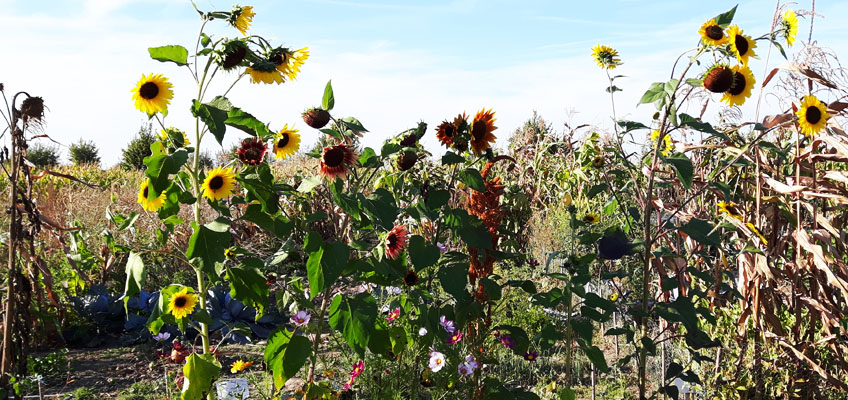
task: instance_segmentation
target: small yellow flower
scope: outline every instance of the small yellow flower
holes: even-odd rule
[[[603,156],[599,156],[601,155],[594,157],[592,161],[592,166],[596,168],[598,168],[604,165],[604,160]]]
[[[183,147],[186,147],[190,145],[190,141],[187,137],[186,133],[176,128],[170,127],[166,130],[164,129],[160,131],[159,137],[162,142],[167,142],[169,138],[169,133],[174,132],[180,133],[183,139]]]
[[[731,202],[718,202],[717,205],[718,211],[736,219],[742,221],[743,217],[742,212],[735,203]]]
[[[785,38],[788,45],[793,47],[796,36],[798,32],[798,21],[796,13],[791,9],[787,9],[783,14],[780,22],[778,25],[780,34]]]
[[[602,68],[611,70],[622,64],[620,59],[618,58],[619,54],[617,50],[607,46],[598,44],[592,48],[592,55],[597,65]]]
[[[233,11],[230,18],[230,24],[238,30],[242,35],[246,35],[251,23],[255,13],[252,6],[246,6],[242,7],[236,6]]]
[[[298,151],[301,137],[298,133],[300,131],[293,127],[289,128],[287,123],[274,138],[273,150],[276,159],[284,160],[285,159]]]
[[[160,193],[159,196],[153,199],[148,199],[149,179],[146,179],[141,185],[138,195],[137,202],[141,204],[144,210],[154,212],[158,211],[165,203],[166,197],[164,192]]]
[[[253,361],[243,362],[245,361],[239,360],[232,363],[231,368],[231,373],[237,373],[244,370],[252,365],[253,365]]]
[[[583,218],[583,222],[590,224],[594,224],[598,222],[599,222],[599,217],[594,213],[586,213]]]
[[[226,259],[233,259],[236,255],[235,249],[232,247],[225,249],[224,254]]]
[[[620,296],[616,293],[613,293],[609,295],[609,300],[613,302],[617,301],[619,297]]]
[[[813,95],[803,97],[800,108],[796,113],[802,133],[808,137],[812,137],[824,130],[830,116],[825,105]]]
[[[660,151],[663,156],[668,156],[674,148],[674,146],[671,139],[670,134],[666,134],[663,139],[663,145],[660,149]],[[651,141],[656,144],[658,141],[660,134],[660,130],[654,130],[651,134]]]
[[[191,314],[198,302],[197,294],[192,293],[188,293],[188,287],[184,287],[182,290],[172,295],[168,303],[168,312],[174,315],[176,319],[184,318]]]

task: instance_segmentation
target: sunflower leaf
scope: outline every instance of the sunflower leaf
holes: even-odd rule
[[[715,227],[710,222],[696,218],[691,218],[685,225],[679,228],[679,230],[699,242],[706,245],[712,245],[716,246],[720,245],[720,236],[715,232]]]
[[[691,189],[693,181],[694,167],[691,160],[683,154],[679,153],[675,153],[667,157],[661,155],[662,160],[666,163],[670,165],[675,169],[677,176],[686,189]]]
[[[207,274],[213,282],[219,281],[219,274],[216,268],[216,264],[225,261],[224,249],[228,247],[230,243],[229,221],[222,217],[215,221],[198,227],[196,223],[192,223],[193,233],[190,237],[188,247],[185,254],[187,259],[196,267]]]
[[[186,363],[183,368],[184,377],[185,375],[181,396],[181,400],[198,400],[203,398],[204,392],[209,392],[211,387],[212,381],[218,377],[221,368],[212,354],[202,354],[193,353],[186,359]]]
[[[322,108],[327,111],[331,111],[334,106],[334,95],[331,83],[331,81],[328,81],[325,88],[322,100]]]
[[[604,354],[597,346],[591,345],[582,345],[581,348],[587,357],[592,363],[592,364],[602,372],[607,373],[609,369],[605,359]]]
[[[375,298],[367,293],[361,293],[353,297],[346,297],[342,295],[337,295],[333,300],[329,310],[329,324],[334,329],[341,332],[345,340],[348,344],[360,357],[364,357],[364,353],[367,346],[377,318],[377,307]]]
[[[269,291],[266,278],[259,270],[265,265],[260,259],[251,257],[246,259],[238,266],[234,268],[227,268],[227,279],[231,284],[230,295],[246,305],[254,307],[257,310],[255,318],[257,320],[263,316],[269,297]]]
[[[644,93],[638,104],[652,103],[662,98],[667,95],[664,89],[665,82],[656,82],[651,84],[650,88]]]
[[[186,150],[181,149],[171,154],[165,154],[155,151],[149,156],[144,158],[144,162],[147,167],[145,174],[149,179],[153,192],[149,193],[148,197],[154,194],[162,193],[171,183],[170,175],[177,173],[188,160],[188,154]],[[158,144],[155,142],[151,149]]]
[[[325,289],[334,283],[339,276],[346,265],[349,257],[349,250],[347,246],[340,242],[334,242],[330,243],[322,243],[314,250],[309,252],[309,256],[306,263],[308,280],[310,289],[310,299],[313,299]]]
[[[727,28],[732,21],[736,11],[738,5],[733,7],[733,8],[726,12],[718,15],[714,18],[716,24],[723,28]]]
[[[409,252],[411,260],[416,270],[420,270],[432,266],[438,261],[440,254],[439,249],[434,245],[425,241],[424,238],[418,235],[411,236],[409,243]]]
[[[193,115],[201,119],[215,137],[219,144],[222,144],[226,129],[225,123],[228,118],[228,113],[225,107],[229,103],[224,97],[217,97],[211,103],[203,104],[194,99],[191,110]]]
[[[265,361],[272,373],[274,384],[277,388],[282,388],[286,381],[297,374],[311,354],[312,350],[312,345],[306,337],[297,335],[283,328],[274,331],[268,340],[264,356]]]
[[[458,177],[460,181],[469,187],[479,192],[483,192],[486,190],[484,181],[479,171],[473,168],[466,168],[458,173]]]
[[[148,49],[150,55],[152,59],[162,62],[173,62],[181,66],[187,65],[187,61],[188,53],[187,49],[179,45],[168,45],[170,46],[153,47]]]
[[[127,305],[130,297],[139,293],[145,280],[145,266],[143,260],[139,254],[131,251],[126,266],[126,276],[127,274],[125,289],[123,296],[125,312],[127,312]]]
[[[266,125],[250,114],[234,106],[228,113],[228,117],[225,122],[228,125],[237,128],[253,135],[260,139],[263,139],[273,135]]]

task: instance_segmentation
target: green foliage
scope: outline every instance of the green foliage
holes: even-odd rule
[[[73,392],[73,400],[96,400],[101,397],[92,391],[92,390],[86,387],[81,387],[83,388],[79,388]]]
[[[37,143],[30,146],[27,150],[27,159],[32,162],[36,166],[42,168],[54,167],[54,166],[58,165],[60,157],[60,147],[53,145],[45,145],[41,143]]]
[[[27,361],[27,376],[33,376],[41,375],[44,376],[55,376],[66,373],[69,369],[68,350],[64,348],[41,357],[28,356]]]
[[[152,154],[151,147],[158,139],[152,132],[152,124],[148,124],[141,126],[136,136],[132,138],[126,148],[122,150],[122,158],[120,164],[123,169],[128,170],[140,170],[145,168],[144,159]]]
[[[69,148],[69,154],[70,160],[74,165],[99,164],[100,162],[100,158],[98,149],[96,145],[93,141],[88,141],[81,138],[77,143],[71,144]]]

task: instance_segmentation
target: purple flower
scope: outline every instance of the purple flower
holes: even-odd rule
[[[465,359],[467,364],[473,369],[476,369],[478,366],[478,364],[474,356],[469,354]]]
[[[506,348],[513,349],[515,345],[515,341],[511,336],[507,334],[508,335],[501,335],[500,338],[501,343],[502,343]]]
[[[531,350],[524,353],[523,358],[528,361],[534,361],[538,358],[538,354],[536,351],[532,350]]]
[[[446,245],[440,242],[437,242],[436,246],[437,246],[441,253],[445,253],[448,250]]]
[[[458,331],[454,333],[448,338],[445,341],[447,344],[452,345],[457,343],[461,340],[463,336],[462,332]]]
[[[458,367],[458,372],[460,375],[467,376],[471,375],[474,371],[474,367],[473,369],[468,363],[460,363]]]
[[[157,341],[157,342],[161,342],[169,339],[171,335],[167,332],[160,332],[160,333],[154,336],[153,335],[153,339]]]
[[[443,315],[441,316],[440,317],[440,324],[445,330],[446,331],[450,333],[454,333],[456,330],[454,322],[451,320],[447,320],[445,316]]]
[[[528,261],[527,261],[530,266],[535,267],[539,265],[539,262],[533,258],[529,258]]]
[[[298,326],[302,326],[307,324],[310,320],[311,316],[308,312],[301,310],[291,317],[291,321],[294,325]]]

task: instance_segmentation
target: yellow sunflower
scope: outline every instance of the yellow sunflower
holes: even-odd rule
[[[796,115],[798,119],[801,131],[805,136],[812,137],[826,128],[827,121],[830,116],[825,105],[813,95],[809,95],[802,98],[801,106]]]
[[[786,42],[789,46],[793,46],[796,37],[798,32],[798,21],[796,13],[791,9],[787,9],[783,14],[781,20],[779,24],[779,31],[783,36],[786,40]]]
[[[239,360],[232,363],[231,368],[231,373],[236,373],[244,370],[252,365],[253,365],[253,361],[243,362],[245,361]]]
[[[299,150],[299,144],[301,139],[297,129],[291,128],[286,124],[274,139],[273,150],[276,158],[282,160],[295,153]]]
[[[285,79],[292,80],[296,79],[297,75],[300,71],[300,68],[309,57],[310,54],[307,46],[298,50],[292,51],[285,49],[280,49],[270,56],[269,60],[276,65],[277,70],[283,75]]]
[[[707,45],[720,46],[726,44],[728,41],[728,37],[723,28],[717,24],[714,19],[711,19],[704,23],[700,29],[699,32],[702,42]]]
[[[666,134],[663,139],[663,145],[660,149],[660,153],[664,156],[668,156],[674,148],[670,135]],[[660,130],[654,130],[651,134],[651,141],[656,144],[658,141],[660,134]]]
[[[235,183],[235,177],[232,168],[215,168],[208,173],[202,185],[203,196],[210,200],[215,201],[226,198],[233,194]]]
[[[169,313],[173,314],[176,319],[184,318],[192,313],[198,302],[197,294],[192,293],[188,293],[188,287],[184,287],[182,290],[172,295],[168,302],[167,308]]]
[[[768,245],[768,241],[752,223],[748,222],[749,223],[745,223],[745,224],[748,228],[752,230],[752,232],[758,236],[763,245]]]
[[[250,67],[246,68],[246,72],[250,74],[251,80],[254,83],[261,83],[271,84],[273,83],[280,84],[284,82],[284,78],[281,72],[277,69],[276,65],[269,61],[262,61],[255,63]]]
[[[173,97],[172,84],[161,74],[151,74],[147,75],[142,75],[135,88],[131,90],[134,102],[137,109],[150,115],[152,115],[158,112],[166,114],[168,105]]]
[[[599,217],[594,213],[586,213],[583,217],[583,222],[590,224],[594,224],[598,222],[599,222]]]
[[[498,128],[493,124],[496,120],[494,117],[494,112],[491,110],[481,109],[476,115],[470,127],[471,145],[473,151],[475,155],[479,155],[487,150],[496,139],[496,137],[493,133],[493,131]]]
[[[598,168],[604,165],[604,157],[600,155],[595,157],[594,157],[592,161],[592,166],[596,168]]]
[[[243,6],[245,7],[236,6],[233,11],[229,20],[230,24],[238,30],[244,35],[246,35],[251,23],[255,13],[252,6]]]
[[[622,64],[621,61],[618,57],[618,51],[610,47],[598,44],[592,48],[592,56],[599,67],[611,70]]]
[[[718,202],[717,205],[718,211],[736,219],[740,221],[743,219],[742,212],[735,203],[731,202]]]
[[[177,132],[181,134],[183,139],[183,147],[189,146],[190,142],[187,137],[186,133],[176,128],[170,127],[169,128],[161,130],[159,135],[161,142],[167,142],[169,138],[169,133],[173,132]]]
[[[721,100],[731,106],[744,104],[747,98],[751,96],[752,90],[756,82],[753,74],[749,67],[742,65],[737,65],[730,68],[733,72],[733,82],[730,88],[724,94]]]
[[[613,293],[609,295],[609,300],[613,302],[617,301],[619,297],[620,296],[616,293]]]
[[[743,30],[736,25],[729,27],[728,32],[729,41],[731,45],[731,50],[739,61],[744,65],[748,65],[749,58],[755,55],[754,49],[757,47],[756,42],[749,36],[743,34]]]
[[[159,194],[159,196],[153,199],[148,199],[149,179],[147,179],[142,182],[138,195],[138,199],[137,202],[141,204],[144,210],[154,212],[161,208],[164,205],[166,197],[164,192]]]

